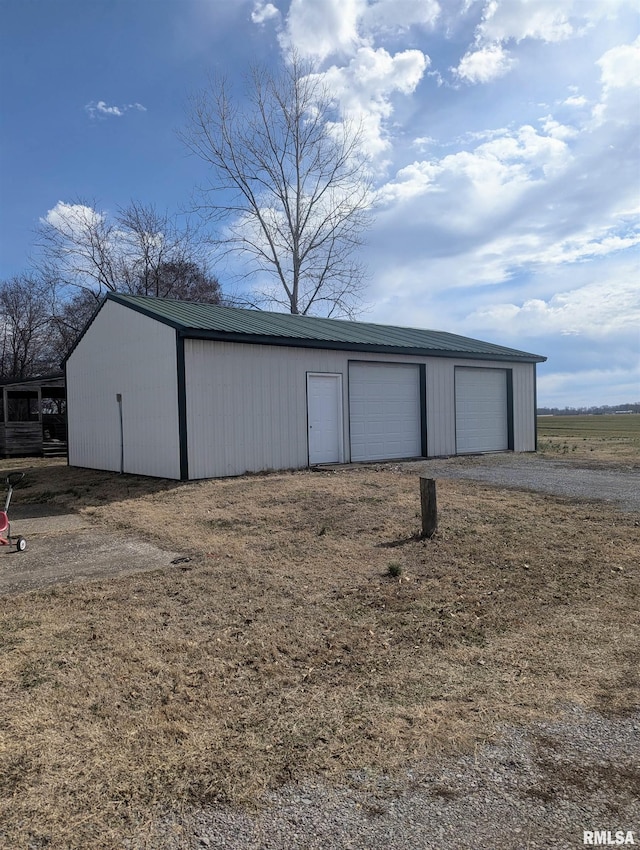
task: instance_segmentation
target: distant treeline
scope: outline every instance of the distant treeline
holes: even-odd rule
[[[564,416],[577,415],[600,415],[622,413],[640,413],[640,402],[623,404],[611,406],[598,406],[574,408],[575,407],[558,408],[542,407],[537,409],[537,415],[560,415]]]

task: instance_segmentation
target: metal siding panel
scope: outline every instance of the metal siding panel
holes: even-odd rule
[[[514,422],[514,452],[524,452],[535,451],[535,427],[536,423],[535,396],[535,364],[513,364],[513,400]]]
[[[343,374],[343,395],[345,460],[349,462],[348,363],[354,361],[426,364],[427,435],[429,457],[455,455],[454,366],[478,366],[478,361],[379,354],[354,357],[353,353],[319,349],[291,348],[187,339],[185,343],[187,390],[187,424],[190,478],[218,477],[271,469],[304,468],[308,463],[306,385],[306,372],[327,372]],[[513,369],[515,448],[529,445],[521,436],[534,422],[526,403],[530,364],[509,364],[486,361],[482,366]]]
[[[175,331],[112,301],[107,300],[67,362],[69,465],[120,471],[120,425],[116,393],[122,393],[124,445],[124,472],[171,478],[180,478],[179,454]]]
[[[455,454],[455,420],[454,385],[454,367],[457,361],[434,359],[427,360],[427,425],[428,457],[437,457]]]
[[[329,372],[343,374],[343,411],[346,406],[345,392],[347,355],[343,352],[275,347],[193,340],[186,340],[187,423],[190,478],[198,478],[237,475],[245,472],[304,467],[308,466],[306,373],[311,372]],[[346,440],[346,420],[343,426],[343,435]]]

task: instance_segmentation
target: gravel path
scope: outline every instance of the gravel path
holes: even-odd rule
[[[567,462],[550,460],[535,454],[498,454],[473,457],[458,457],[447,459],[439,459],[403,464],[405,468],[414,469],[424,475],[436,478],[463,478],[480,481],[511,488],[529,490],[575,499],[603,501],[627,511],[640,512],[640,466],[590,467]]]
[[[401,779],[381,778],[373,788],[358,789],[364,778],[353,776],[351,788],[335,788],[319,783],[284,788],[268,796],[261,812],[249,814],[221,807],[194,812],[183,821],[178,835],[174,824],[166,823],[163,847],[172,850],[179,848],[223,850],[498,850],[571,850],[583,846],[583,830],[596,830],[632,832],[635,844],[640,844],[640,717],[607,719],[576,707],[568,707],[559,722],[533,724],[526,729],[509,727],[503,730],[494,743],[480,747],[472,754],[446,761],[434,760],[422,767],[419,774],[409,773]]]
[[[494,741],[454,760],[431,760],[403,777],[370,779],[353,776],[349,787],[335,788],[320,781],[285,787],[267,796],[260,811],[252,813],[211,806],[163,823],[156,850],[398,850],[574,850],[585,846],[584,831],[605,831],[595,843],[619,846],[640,845],[640,713],[620,718],[604,717],[574,705],[566,707],[558,721],[502,729]],[[510,488],[531,490],[573,499],[600,500],[627,511],[640,511],[640,467],[595,468],[545,459],[537,455],[490,455],[470,458],[456,458],[401,464],[405,467],[433,478],[467,478]]]

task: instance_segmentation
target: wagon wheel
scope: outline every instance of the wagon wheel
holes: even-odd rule
[[[17,538],[16,545],[16,550],[19,551],[25,551],[27,544],[27,542],[25,538],[21,536]]]

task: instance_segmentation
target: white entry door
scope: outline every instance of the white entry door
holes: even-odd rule
[[[308,432],[309,464],[332,463],[344,462],[343,441],[342,375],[329,373],[307,373]]]

